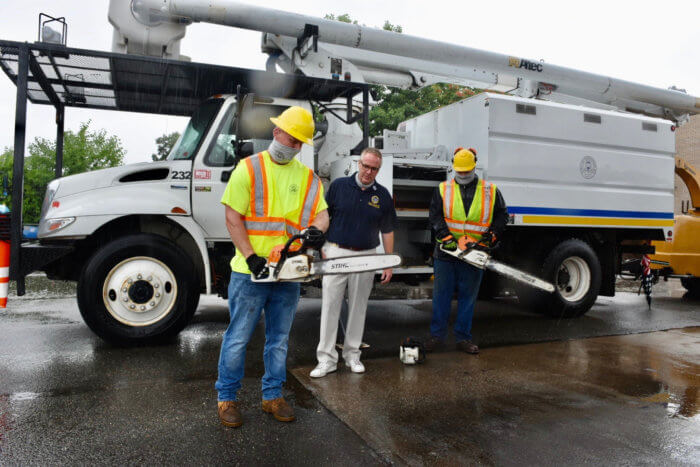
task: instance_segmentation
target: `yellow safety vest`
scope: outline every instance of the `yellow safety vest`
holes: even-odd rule
[[[496,185],[479,179],[468,214],[465,211],[459,187],[454,180],[440,183],[439,188],[443,203],[444,218],[451,234],[457,239],[467,234],[479,240],[488,229],[492,222],[496,196]]]
[[[274,180],[270,180],[266,166],[272,162],[265,160],[262,153],[244,159],[251,180],[250,197],[250,216],[245,216],[244,221],[251,245],[257,254],[267,256],[272,247],[285,242],[292,236],[309,227],[315,218],[316,212],[321,196],[321,181],[308,167],[305,176],[307,180],[299,180],[300,186],[306,188],[297,191],[298,205],[302,208],[290,218],[290,213],[275,212],[275,204],[272,198],[276,196]]]

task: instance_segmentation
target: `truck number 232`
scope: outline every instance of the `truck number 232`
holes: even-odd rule
[[[191,171],[173,171],[172,175],[172,179],[184,180],[188,180],[191,179]]]

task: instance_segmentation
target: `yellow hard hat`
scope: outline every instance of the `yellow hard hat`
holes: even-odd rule
[[[271,117],[270,120],[279,128],[300,141],[313,146],[313,137],[315,130],[314,120],[312,114],[307,110],[298,106],[293,106],[288,108],[277,117]]]
[[[473,148],[465,149],[460,147],[455,150],[453,161],[453,167],[454,171],[461,172],[466,172],[471,171],[475,168],[476,164],[476,150],[472,149]]]

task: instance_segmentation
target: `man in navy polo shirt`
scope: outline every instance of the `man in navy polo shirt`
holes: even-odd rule
[[[362,153],[358,162],[358,171],[350,176],[337,179],[331,183],[326,196],[330,218],[330,226],[326,235],[327,241],[322,250],[324,257],[328,258],[377,253],[380,232],[385,253],[393,253],[394,236],[393,232],[397,223],[393,200],[387,189],[375,181],[382,162],[381,152],[374,148],[367,148]],[[310,377],[322,377],[337,369],[338,354],[335,348],[339,315],[346,288],[348,292],[348,318],[343,347],[343,359],[353,373],[362,373],[366,370],[360,360],[360,347],[362,340],[367,304],[373,281],[374,272],[328,275],[323,276],[322,311],[320,327],[320,340],[317,349],[318,365],[310,372]],[[392,276],[392,268],[383,270],[381,284],[389,283]]]

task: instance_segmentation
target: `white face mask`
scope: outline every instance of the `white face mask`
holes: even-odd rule
[[[362,183],[359,176],[359,172],[358,172],[355,177],[356,184],[361,188],[366,189],[370,187],[375,183],[373,182],[371,183],[366,185]]]
[[[274,161],[280,164],[287,164],[299,153],[301,149],[292,148],[284,145],[275,139],[274,138],[268,149],[268,151]]]
[[[463,176],[462,176],[457,173],[455,173],[455,180],[458,184],[463,185],[469,184],[470,183],[475,179],[476,175],[475,171],[473,169],[472,171]]]

